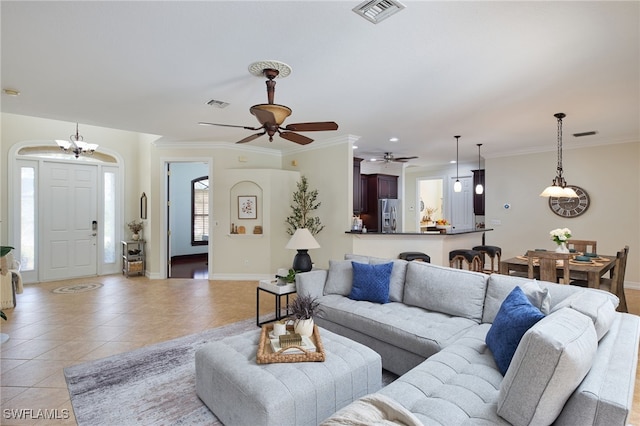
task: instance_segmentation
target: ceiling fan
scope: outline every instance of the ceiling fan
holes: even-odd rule
[[[415,156],[401,157],[396,157],[390,152],[385,152],[383,156],[379,160],[377,159],[373,159],[372,161],[382,161],[386,163],[393,162],[399,162],[403,163],[413,159],[417,159],[419,157]]]
[[[264,68],[261,73],[266,77],[267,93],[268,103],[254,105],[250,108],[250,112],[258,119],[260,126],[255,127],[247,126],[200,122],[197,124],[241,128],[249,130],[262,130],[235,143],[246,143],[266,134],[269,136],[269,141],[273,142],[273,137],[276,133],[283,138],[301,145],[305,145],[314,141],[310,138],[294,132],[298,131],[302,132],[311,131],[329,131],[338,129],[338,125],[334,122],[313,122],[289,124],[282,128],[282,122],[293,112],[289,107],[282,105],[274,104],[275,83],[274,79],[281,73],[278,69],[270,68]]]

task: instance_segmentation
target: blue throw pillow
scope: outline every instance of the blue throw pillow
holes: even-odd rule
[[[356,262],[352,262],[353,272],[353,277],[352,288],[349,297],[354,300],[364,301],[368,301],[376,303],[389,303],[389,289],[391,274],[393,266],[392,262],[381,264],[365,264]]]
[[[485,339],[487,345],[492,352],[496,363],[503,377],[506,373],[520,341],[529,328],[530,328],[543,318],[544,314],[536,307],[531,303],[520,287],[516,286],[503,302]]]

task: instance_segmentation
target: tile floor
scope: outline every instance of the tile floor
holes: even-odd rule
[[[255,318],[255,281],[212,281],[193,279],[149,280],[144,277],[126,278],[118,275],[26,285],[24,293],[18,296],[18,306],[5,311],[10,320],[0,322],[0,331],[10,335],[10,339],[0,346],[0,405],[0,425],[54,425],[75,424],[65,380],[61,369],[65,367],[123,352],[248,318]],[[88,282],[104,284],[100,289],[78,294],[56,294],[51,291],[61,286]],[[26,413],[36,418],[39,410],[48,410],[59,418],[52,420],[11,418],[11,410],[33,410]],[[640,373],[636,378],[635,410],[628,422],[633,425],[640,426]],[[627,302],[632,313],[640,315],[640,291],[627,291]],[[267,314],[274,306],[273,297],[261,292],[261,314]]]

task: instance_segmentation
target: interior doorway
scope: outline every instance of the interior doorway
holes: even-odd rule
[[[433,226],[433,222],[439,219],[445,218],[443,191],[443,178],[424,178],[418,180],[417,191],[418,189],[418,210],[416,218],[417,227],[420,231],[424,230],[429,226]]]
[[[167,162],[167,169],[167,274],[167,278],[187,278],[208,279],[209,251],[209,214],[211,191],[211,186],[209,178],[209,164],[205,162],[184,161],[180,162]]]

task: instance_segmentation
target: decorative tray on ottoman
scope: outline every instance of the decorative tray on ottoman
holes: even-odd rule
[[[310,351],[298,346],[292,346],[288,348],[284,348],[277,352],[274,352],[269,335],[273,330],[273,325],[267,324],[262,327],[262,329],[256,356],[256,360],[257,364],[277,363],[308,362],[325,362],[325,352],[318,328],[315,324],[312,336],[310,336],[311,341],[315,347],[315,351]],[[293,327],[287,325],[287,330],[293,334]],[[284,353],[285,350],[290,352],[290,349],[296,349],[294,353]]]

